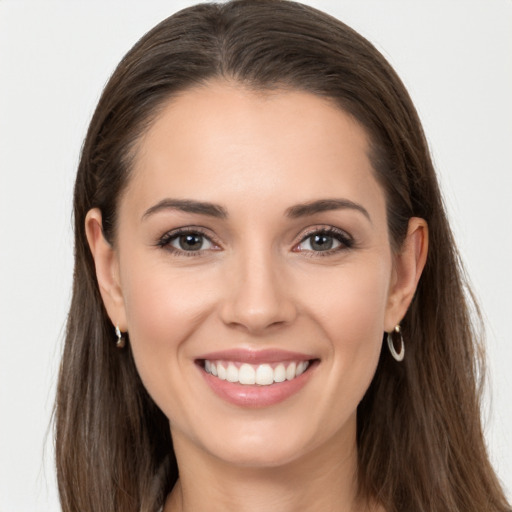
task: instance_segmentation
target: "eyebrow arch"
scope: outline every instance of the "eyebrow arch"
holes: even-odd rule
[[[362,205],[346,199],[321,199],[310,202],[299,204],[288,208],[285,213],[286,216],[293,219],[312,215],[326,211],[345,209],[350,209],[355,210],[361,213],[371,222],[371,218],[367,210]]]
[[[158,212],[165,210],[177,210],[189,213],[199,214],[224,219],[228,217],[227,211],[221,206],[208,202],[204,202],[187,199],[175,199],[167,198],[158,202],[158,203],[146,210],[142,216],[142,220],[144,220],[148,217]]]

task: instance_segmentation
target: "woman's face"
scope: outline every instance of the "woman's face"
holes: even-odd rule
[[[384,331],[390,331],[405,312],[407,300],[400,262],[391,252],[384,195],[372,172],[365,131],[348,115],[319,97],[303,92],[251,92],[239,85],[217,82],[185,92],[169,102],[139,144],[129,185],[120,202],[115,252],[105,244],[105,277],[99,272],[100,285],[112,321],[127,331],[138,371],[150,395],[168,417],[177,453],[192,451],[240,465],[275,466],[298,459],[324,447],[349,450],[355,447],[356,409],[376,370]],[[88,233],[94,233],[94,214],[88,218]]]

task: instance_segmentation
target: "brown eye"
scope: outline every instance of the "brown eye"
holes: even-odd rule
[[[179,250],[188,252],[206,250],[211,249],[213,246],[212,242],[203,235],[199,233],[189,232],[191,233],[183,233],[178,235],[174,237],[169,241],[169,245]]]

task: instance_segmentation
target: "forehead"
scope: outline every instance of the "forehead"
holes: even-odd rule
[[[377,198],[383,194],[375,179],[368,154],[369,146],[366,133],[357,121],[327,100],[306,92],[283,90],[261,92],[249,90],[237,84],[222,82],[215,82],[188,90],[169,101],[139,142],[128,192],[140,203],[142,208],[163,195],[188,198],[192,194],[196,200],[232,201],[234,194],[259,202],[278,197],[283,202],[307,201],[335,194],[358,196],[372,194]]]

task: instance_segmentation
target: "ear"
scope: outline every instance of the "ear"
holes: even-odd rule
[[[102,216],[101,212],[98,208],[94,208],[87,213],[85,223],[85,229],[88,242],[95,263],[96,275],[100,292],[107,312],[114,326],[118,326],[122,332],[126,331],[126,316],[121,286],[119,278],[119,264],[116,252],[112,245],[104,238],[102,227]]]
[[[413,217],[409,220],[408,231],[402,247],[398,253],[394,255],[394,266],[388,299],[388,303],[386,313],[384,330],[388,332],[392,331],[405,315],[410,304],[413,298],[422,272],[426,262],[428,247],[428,226],[425,220],[417,217]]]

